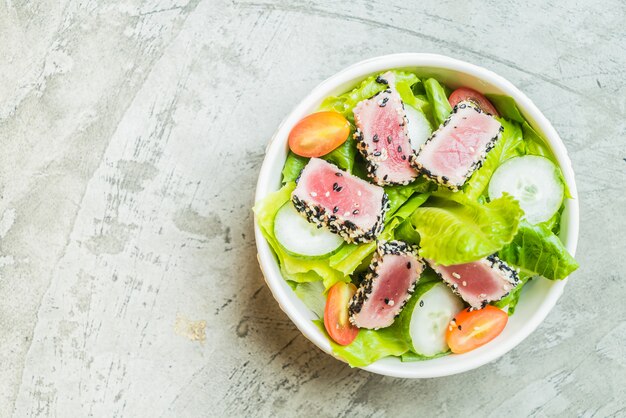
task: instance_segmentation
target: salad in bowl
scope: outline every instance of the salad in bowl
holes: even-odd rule
[[[514,98],[503,93],[484,94],[446,73],[440,78],[426,67],[384,68],[361,77],[349,87],[323,97],[314,109],[288,126],[286,158],[282,161],[280,184],[273,191],[258,197],[254,209],[259,238],[269,246],[283,281],[311,314],[305,319],[316,327],[317,336],[327,339],[326,350],[354,367],[368,367],[380,361],[402,363],[442,361],[445,356],[462,358],[496,343],[525,297],[523,290],[538,281],[561,282],[579,266],[560,238],[562,219],[572,195],[560,163],[547,139],[526,118]]]

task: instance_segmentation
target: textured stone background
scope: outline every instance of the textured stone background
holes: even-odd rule
[[[6,0],[0,6],[0,416],[346,416],[551,416],[626,416],[626,288],[623,271],[626,194],[626,3],[622,0],[584,1],[356,1],[346,2],[286,0],[267,1],[185,0],[120,1],[74,0],[24,2]],[[301,336],[272,299],[256,263],[251,210],[255,182],[268,138],[288,111],[317,83],[353,62],[376,55],[404,51],[442,53],[494,69],[525,91],[548,117],[565,140],[577,174],[582,220],[578,258],[581,266],[545,323],[517,348],[491,365],[454,377],[419,381],[395,380],[352,369],[322,353]]]

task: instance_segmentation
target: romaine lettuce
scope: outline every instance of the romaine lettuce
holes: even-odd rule
[[[508,263],[532,274],[540,275],[551,280],[562,280],[579,267],[578,263],[567,251],[560,239],[555,235],[545,225],[532,225],[525,221],[521,221],[517,234],[511,242],[499,251],[499,257]]]
[[[351,367],[364,367],[382,358],[390,356],[400,356],[408,351],[409,347],[408,343],[403,337],[400,329],[395,323],[392,326],[378,330],[362,329],[361,328],[356,338],[351,344],[344,346],[337,344],[330,338],[329,338],[333,353],[348,362]],[[326,332],[323,321],[314,321],[325,334]]]
[[[517,230],[523,212],[514,198],[507,194],[484,205],[471,201],[460,193],[438,192],[433,195],[428,205],[417,208],[410,218],[412,225],[421,237],[421,244],[420,255],[443,265],[459,264],[474,261],[494,253],[513,240]]]
[[[424,81],[425,91],[431,106],[435,125],[438,126],[449,116],[452,111],[452,108],[449,102],[445,91],[441,84],[436,79],[430,78]]]
[[[309,160],[309,158],[303,157],[296,154],[291,151],[289,151],[285,164],[282,171],[282,180],[283,184],[290,182],[294,182],[298,177],[303,168],[305,167]]]
[[[369,98],[387,88],[387,84],[376,82],[378,75],[374,75],[367,78],[360,83],[357,87],[350,91],[339,96],[331,96],[322,101],[321,110],[333,110],[343,114],[349,121],[354,122],[353,108],[361,101]],[[411,87],[420,81],[415,74],[409,72],[399,71],[391,71],[395,74],[396,88],[403,101],[421,110],[425,104],[423,100],[413,94]]]

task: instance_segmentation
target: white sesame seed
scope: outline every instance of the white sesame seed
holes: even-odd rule
[[[326,192],[325,195],[325,197],[329,197],[330,196],[330,192]]]
[[[362,193],[359,189],[357,192],[358,197],[359,196],[363,195],[362,194]]]
[[[455,277],[457,279],[459,279],[461,277],[458,273],[454,272],[453,271],[452,276]]]
[[[474,148],[470,146],[469,148],[470,152],[473,152],[471,153],[475,152],[475,149]]]
[[[317,195],[317,193],[316,192],[312,192],[309,194],[313,197],[316,197]]]
[[[463,281],[462,284],[463,286],[467,286],[467,282],[465,281]]]
[[[482,299],[486,297],[486,294],[482,293],[478,296]]]
[[[346,217],[350,215],[350,212],[348,211],[344,213],[344,217]]]
[[[395,303],[394,300],[389,300],[389,301],[388,305],[390,306],[394,306]]]

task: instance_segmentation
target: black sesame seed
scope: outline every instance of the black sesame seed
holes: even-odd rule
[[[383,178],[383,180],[387,180],[388,176],[389,175],[384,175]]]
[[[337,185],[339,184],[335,182],[333,185],[333,190],[334,190],[336,191],[339,185]]]
[[[375,143],[379,141],[378,134],[374,134],[373,138],[373,142],[375,142]]]
[[[461,331],[462,330],[462,326],[460,325],[458,325],[458,330]]]
[[[425,306],[424,305],[424,301],[422,300],[420,300],[419,305],[421,307]]]
[[[343,176],[342,173],[338,172],[336,172],[335,175],[339,177],[342,177]]]
[[[411,269],[411,262],[408,262],[407,265],[407,269]]]
[[[404,155],[403,154],[401,158],[403,159],[401,160],[406,160],[406,156]]]
[[[353,212],[354,216],[355,215],[359,214],[359,210],[357,209],[356,208]]]
[[[343,188],[344,187],[341,186],[337,187],[336,192],[340,192]]]
[[[379,105],[381,107],[385,107],[389,99],[386,96]]]
[[[337,213],[339,210],[338,206],[335,206],[333,209],[333,213]]]
[[[392,141],[392,137],[390,134],[387,138],[388,145],[389,143],[390,145]]]
[[[399,145],[397,149],[397,150],[400,154],[402,151],[402,147]]]
[[[377,157],[381,156],[381,152],[379,151],[377,151],[372,154],[376,157]]]
[[[386,304],[390,303],[389,302],[389,299],[388,298],[384,298],[385,305]]]

